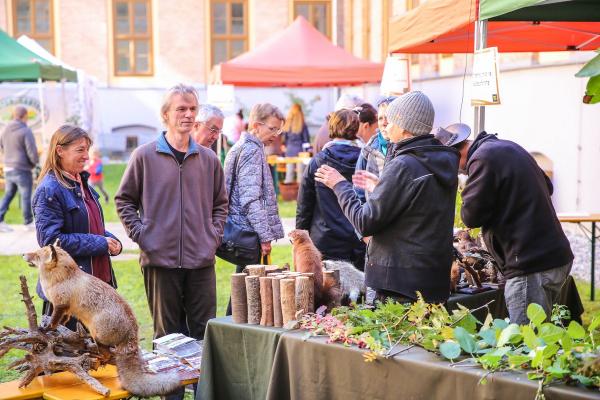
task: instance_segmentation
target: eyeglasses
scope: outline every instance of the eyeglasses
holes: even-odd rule
[[[218,128],[213,126],[213,127],[208,126],[205,122],[199,122],[203,125],[212,133],[216,135],[220,134],[224,131],[222,129],[218,129]]]
[[[377,107],[379,107],[383,105],[387,105],[394,101],[397,97],[398,96],[389,96],[382,99],[377,102]]]
[[[271,127],[267,125],[263,122],[257,122],[262,125],[263,125],[272,133],[276,135],[279,135],[282,131],[282,129],[277,127]]]
[[[358,106],[352,109],[352,111],[358,115],[360,117],[361,112],[363,111],[363,107],[362,106]]]

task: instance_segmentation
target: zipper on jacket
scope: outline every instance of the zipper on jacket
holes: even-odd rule
[[[182,180],[183,166],[183,162],[185,162],[185,157],[183,161],[179,166],[179,174],[180,196],[180,242],[179,263],[178,267],[182,269],[182,263],[183,243],[183,214],[184,210],[183,205],[183,189]]]

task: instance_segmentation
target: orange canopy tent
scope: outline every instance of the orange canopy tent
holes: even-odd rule
[[[383,65],[358,58],[330,42],[328,38],[315,29],[305,18],[299,16],[290,26],[252,50],[224,63],[219,64],[213,69],[211,80],[215,83],[232,84],[238,86],[253,86],[257,87],[274,86],[301,87],[346,86],[380,82],[383,71]]]
[[[475,26],[474,22],[487,20],[487,47],[498,47],[499,52],[535,52],[581,50],[593,50],[600,47],[600,2],[595,0],[429,0],[418,7],[391,21],[389,51],[404,53],[464,53],[473,52],[474,46]]]

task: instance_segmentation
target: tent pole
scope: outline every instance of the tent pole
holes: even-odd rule
[[[62,102],[63,114],[63,119],[66,123],[68,117],[67,112],[67,103],[65,89],[65,78],[62,78],[61,81]]]
[[[45,128],[45,107],[43,93],[43,83],[41,77],[39,77],[38,80],[38,93],[40,104],[41,127],[41,132],[42,144],[44,148],[45,148],[47,144]]]
[[[475,33],[474,50],[480,50],[487,47],[487,20],[476,20],[474,29]],[[485,130],[485,106],[474,106],[474,133],[476,137],[481,131]]]

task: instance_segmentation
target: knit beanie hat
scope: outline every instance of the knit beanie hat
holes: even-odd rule
[[[386,111],[386,116],[388,121],[410,132],[416,136],[428,134],[431,132],[434,119],[434,109],[432,103],[426,95],[419,91],[412,91],[399,97],[390,103]]]

